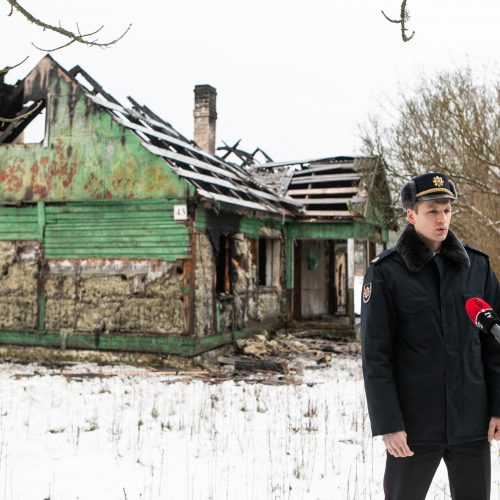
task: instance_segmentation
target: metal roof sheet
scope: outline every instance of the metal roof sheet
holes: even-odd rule
[[[77,67],[69,72],[84,90],[87,97],[95,104],[110,113],[114,120],[140,137],[143,145],[150,152],[165,159],[177,174],[195,187],[198,195],[205,199],[239,207],[243,207],[266,212],[293,215],[300,203],[287,196],[281,196],[270,187],[261,183],[242,167],[227,162],[202,150],[192,141],[185,138],[168,123],[164,121],[146,107],[129,98],[132,107],[125,107],[107,93],[81,68]]]

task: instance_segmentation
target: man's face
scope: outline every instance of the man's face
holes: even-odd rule
[[[451,204],[450,200],[444,199],[438,199],[419,202],[416,207],[407,209],[407,217],[409,222],[414,225],[416,232],[428,247],[435,251],[439,249],[442,243],[446,238],[448,231],[451,218]]]

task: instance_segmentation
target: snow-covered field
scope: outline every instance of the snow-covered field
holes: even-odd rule
[[[162,374],[129,366],[100,367],[89,364],[72,365],[67,377],[58,369],[49,369],[34,365],[0,364],[0,499],[5,500],[211,500],[319,499],[338,500],[383,498],[381,484],[385,457],[382,441],[371,439],[358,359],[334,358],[331,367],[315,370],[305,370],[303,375],[275,385],[250,380],[217,382]],[[445,469],[441,465],[427,499],[449,499]],[[500,468],[499,445],[492,445],[492,499],[500,499]],[[73,376],[87,372],[106,372],[104,377]]]

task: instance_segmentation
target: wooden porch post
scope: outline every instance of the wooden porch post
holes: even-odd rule
[[[355,242],[353,238],[349,238],[347,241],[347,269],[348,291],[348,311],[351,330],[355,328],[354,298],[354,286],[355,252]]]

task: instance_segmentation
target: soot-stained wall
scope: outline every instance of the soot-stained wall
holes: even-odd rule
[[[52,261],[48,263],[45,280],[46,303],[45,324],[47,330],[58,331],[62,328],[67,328],[84,333],[98,332],[103,333],[137,333],[171,335],[183,335],[185,330],[183,295],[183,273],[182,264],[148,260],[113,260],[93,259],[73,262],[69,261]]]
[[[218,248],[214,245],[215,237],[204,233],[198,233],[196,237],[196,282],[195,305],[195,330],[197,335],[204,335],[239,330],[258,323],[282,319],[283,309],[283,303],[285,295],[282,286],[265,287],[259,286],[257,258],[257,239],[240,232],[231,234],[231,243],[232,247],[230,261],[231,293],[216,293],[216,264]]]
[[[196,336],[204,336],[213,334],[215,328],[214,317],[215,271],[214,252],[208,236],[204,233],[195,233],[195,249],[196,254],[195,271],[194,318],[194,328]]]
[[[281,286],[270,289],[258,286],[257,266],[255,261],[253,240],[240,233],[233,235],[234,248],[232,277],[233,294],[215,294],[215,252],[210,240],[205,233],[196,233],[195,289],[194,304],[186,302],[182,260],[172,263],[158,260],[138,259],[41,259],[41,246],[39,242],[0,242],[0,328],[11,330],[36,330],[39,324],[39,314],[43,314],[42,323],[46,331],[57,332],[64,330],[82,333],[134,333],[181,336],[186,334],[186,307],[194,307],[194,332],[196,336],[208,336],[279,318],[281,314],[283,295]],[[40,296],[44,296],[44,307],[39,311]]]

